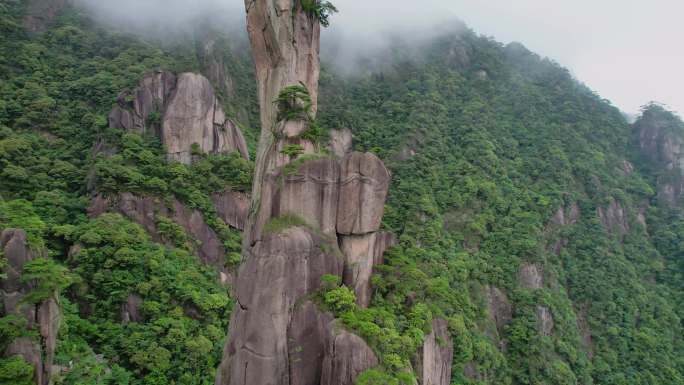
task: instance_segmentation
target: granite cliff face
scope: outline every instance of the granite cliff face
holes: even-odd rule
[[[34,382],[39,385],[45,385],[49,383],[52,369],[61,317],[58,299],[56,295],[36,304],[21,301],[31,292],[34,283],[22,281],[22,271],[25,264],[37,256],[28,246],[26,233],[19,229],[5,229],[0,236],[0,248],[3,252],[8,264],[5,270],[7,277],[1,283],[1,296],[3,300],[3,310],[0,316],[15,315],[23,318],[26,322],[27,331],[35,333],[35,336],[23,336],[10,341],[8,346],[2,354],[6,357],[18,355],[34,367]]]
[[[304,134],[312,128],[317,109],[320,25],[316,18],[302,9],[301,1],[246,0],[247,24],[256,70],[262,129],[257,155],[250,216],[245,229],[243,248],[244,261],[238,272],[235,284],[237,303],[231,318],[229,336],[216,380],[217,385],[259,384],[352,385],[360,373],[378,365],[378,358],[362,338],[341,328],[331,315],[308,299],[319,290],[323,275],[337,275],[356,293],[359,306],[368,306],[371,297],[370,278],[374,264],[382,262],[382,254],[396,242],[394,235],[379,232],[391,176],[380,159],[372,154],[351,152],[351,134],[348,130],[332,132],[331,155],[323,155],[320,143]],[[289,106],[304,109],[306,113],[293,117],[276,102],[284,91],[296,87],[302,92]]]
[[[634,124],[634,138],[641,156],[647,161],[658,176],[657,187],[658,201],[674,206],[679,203],[684,191],[684,127],[679,119],[675,115],[655,103],[645,108],[642,115]]]
[[[238,151],[243,158],[249,159],[248,149],[242,133],[236,123],[227,117],[208,79],[202,75],[191,73],[176,74],[165,71],[147,74],[135,90],[122,92],[118,99],[117,104],[109,115],[109,124],[111,128],[118,128],[158,136],[167,149],[169,159],[188,164],[192,162],[193,147],[204,153],[224,153]]]

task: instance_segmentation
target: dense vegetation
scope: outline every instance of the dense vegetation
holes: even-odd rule
[[[370,309],[357,309],[352,291],[328,276],[318,301],[369,342],[381,358],[381,367],[363,374],[358,382],[368,385],[407,382],[405,370],[436,316],[447,319],[455,346],[453,384],[684,384],[684,279],[684,220],[679,209],[661,206],[656,199],[658,169],[638,155],[631,128],[619,111],[573,79],[567,71],[515,44],[505,46],[469,32],[443,35],[424,47],[395,46],[386,66],[365,70],[366,75],[340,77],[332,70],[323,70],[318,121],[307,134],[317,143],[325,137],[322,127],[352,129],[357,149],[376,152],[394,173],[383,226],[399,235],[400,245],[391,250],[373,278],[374,296]],[[67,368],[56,381],[63,384],[210,384],[220,356],[232,302],[212,271],[191,254],[188,235],[172,223],[160,224],[170,242],[158,244],[140,227],[113,213],[90,219],[85,212],[95,191],[112,196],[124,192],[177,200],[201,212],[228,249],[227,265],[239,262],[240,235],[217,218],[208,196],[228,188],[243,191],[250,187],[251,164],[233,155],[203,155],[191,166],[167,162],[159,140],[107,128],[107,115],[121,90],[133,88],[149,70],[200,71],[205,65],[193,39],[171,46],[99,29],[76,11],[69,9],[47,33],[29,36],[21,28],[22,2],[0,3],[0,228],[26,229],[31,247],[44,256],[26,270],[40,284],[35,301],[47,292],[60,291],[64,317],[56,363]],[[229,52],[225,42],[222,60],[245,99],[219,93],[231,114],[240,118],[253,151],[256,132],[248,124],[258,121],[250,63],[245,54]],[[29,384],[33,368],[15,357],[0,359],[0,384]],[[497,328],[488,299],[495,287],[505,293],[513,309],[509,323]],[[290,89],[291,95],[283,94],[283,113],[308,120],[308,109],[297,101],[307,90]],[[610,229],[596,212],[615,204],[625,210],[625,231]],[[133,294],[142,298],[142,322],[122,323],[121,308]],[[0,343],[24,333],[21,321],[11,317],[0,318]],[[540,289],[521,284],[520,269],[537,265],[544,276]],[[580,208],[578,221],[561,226],[551,222],[560,207],[567,214],[572,206]],[[541,331],[539,309],[546,309],[554,321],[551,333]],[[647,110],[667,116],[676,132],[683,133],[680,119],[651,105]],[[297,222],[298,218],[280,218],[270,223],[270,232]],[[625,159],[635,164],[635,170],[624,170]],[[639,221],[640,208],[645,211],[646,227]],[[326,2],[311,1],[313,12]]]
[[[29,36],[22,29],[23,2],[11,2],[0,4],[0,198],[0,228],[21,228],[27,231],[31,248],[39,255],[48,254],[50,259],[39,259],[24,268],[27,279],[40,284],[31,293],[32,300],[39,301],[44,294],[59,290],[64,314],[55,364],[65,368],[55,382],[62,384],[213,384],[214,371],[220,359],[232,302],[225,287],[218,283],[217,273],[189,253],[188,235],[173,222],[157,224],[169,246],[154,243],[142,228],[115,214],[89,219],[85,213],[94,191],[113,196],[122,191],[161,198],[163,202],[173,197],[204,214],[206,222],[216,230],[227,249],[226,264],[239,263],[240,234],[218,219],[209,198],[211,193],[229,189],[245,191],[250,185],[252,164],[235,155],[198,155],[199,161],[190,166],[167,162],[160,140],[107,128],[107,116],[121,90],[134,88],[146,72],[161,68],[177,71],[199,71],[202,57],[195,53],[192,38],[176,47],[164,46],[96,28],[76,10],[69,9],[47,33]],[[0,360],[0,384],[28,383],[34,369],[16,356]],[[141,298],[141,322],[122,323],[121,309],[131,294]],[[25,326],[12,315],[0,319],[3,344],[25,332]],[[226,53],[221,60],[227,67],[242,68],[249,60]],[[225,106],[232,114],[253,109],[253,102]],[[251,80],[251,73],[242,71],[245,79]],[[238,78],[236,88],[244,87]]]

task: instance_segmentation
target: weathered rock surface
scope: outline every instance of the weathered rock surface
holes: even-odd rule
[[[199,150],[205,153],[225,153],[236,151],[245,159],[249,158],[247,146],[241,131],[233,121],[227,118],[208,79],[201,75],[192,73],[184,73],[177,75],[167,71],[159,71],[145,75],[137,89],[132,92],[123,92],[118,99],[118,104],[109,114],[109,127],[131,130],[144,134],[148,133],[159,137],[167,149],[169,159],[185,163],[191,163],[193,145],[197,145]]]
[[[142,320],[142,316],[140,312],[140,307],[142,306],[143,300],[139,295],[135,294],[129,294],[125,303],[121,305],[121,319],[123,323],[135,322],[139,322]]]
[[[532,289],[538,289],[542,288],[543,284],[543,278],[542,274],[541,269],[538,265],[534,264],[523,264],[520,269],[518,275],[520,284],[525,288]]]
[[[442,319],[434,319],[432,325],[432,332],[426,337],[422,348],[414,359],[413,366],[420,385],[449,385],[451,382],[451,368],[453,357],[453,343],[448,332],[448,325],[446,321]]]
[[[29,0],[27,3],[26,13],[23,20],[24,29],[28,32],[32,33],[43,32],[66,5],[68,0]]]
[[[487,286],[485,289],[485,293],[487,301],[487,306],[490,319],[496,327],[499,334],[503,331],[504,327],[510,323],[512,319],[513,309],[509,299],[505,293],[499,288],[492,286]]]
[[[552,334],[554,326],[554,322],[552,314],[549,308],[545,306],[537,306],[536,311],[539,326],[539,330],[541,334],[545,336],[549,336]]]
[[[202,214],[198,211],[189,209],[177,200],[172,200],[170,208],[155,198],[137,196],[131,193],[123,193],[116,197],[105,198],[101,195],[96,196],[87,212],[92,217],[96,217],[108,211],[117,212],[145,228],[154,240],[158,242],[167,242],[160,236],[157,226],[157,216],[169,218],[182,227],[190,237],[198,241],[194,251],[203,262],[216,268],[221,272],[226,272],[225,261],[225,249],[218,236],[212,228],[207,225]]]
[[[642,156],[651,162],[662,174],[658,181],[658,201],[671,205],[678,204],[684,193],[684,127],[678,119],[660,106],[653,106],[644,111],[643,116],[634,123],[634,133],[636,142]]]
[[[216,380],[217,385],[259,384],[264,385],[352,385],[359,373],[378,364],[377,358],[361,338],[336,327],[328,315],[322,314],[306,299],[318,289],[323,274],[343,276],[344,259],[337,241],[338,234],[364,236],[379,229],[389,182],[389,174],[380,160],[369,154],[348,154],[348,136],[340,134],[338,153],[345,156],[342,161],[327,157],[302,158],[321,151],[320,144],[301,137],[317,113],[320,35],[320,22],[302,9],[302,2],[293,0],[246,0],[247,24],[255,64],[261,123],[261,133],[258,147],[249,219],[246,225],[243,246],[244,260],[236,279],[237,304],[231,318],[229,336]],[[302,85],[309,92],[311,107],[303,118],[284,119],[276,100],[283,88],[294,85]],[[388,242],[383,239],[377,246],[369,240],[348,244],[358,260],[365,254],[364,266],[372,268],[377,248]],[[300,217],[307,225],[264,231],[270,220],[287,215]],[[298,146],[303,155],[289,155],[288,147]],[[346,228],[341,230],[340,215]],[[298,100],[295,105],[306,104]]]
[[[360,307],[365,308],[370,304],[372,293],[370,281],[373,271],[373,267],[383,263],[383,256],[386,250],[398,243],[395,235],[387,232],[376,232],[363,235],[340,236],[339,242],[341,250],[345,257],[345,265],[343,279],[343,283],[348,287],[353,289],[357,298],[357,303]]]
[[[330,130],[330,149],[333,154],[338,158],[342,158],[351,153],[353,148],[353,138],[351,130],[344,128],[346,129],[334,130]]]
[[[270,212],[263,210],[262,212],[270,218],[291,214],[302,218],[326,235],[332,236],[336,235],[337,206],[339,194],[339,187],[340,167],[336,160],[331,158],[323,158],[304,162],[296,171],[289,174],[284,171],[263,191],[273,197]]]
[[[376,356],[373,351],[369,348],[363,339],[356,335],[346,331],[342,330],[336,333],[334,326],[329,328],[333,334],[329,339],[326,348],[325,358],[323,362],[323,370],[320,385],[354,385],[357,377],[364,371],[378,365],[378,361]]]
[[[612,200],[610,204],[605,208],[601,207],[597,207],[597,214],[607,231],[612,234],[623,236],[629,232],[630,228],[625,211],[621,204],[615,200]]]
[[[246,143],[239,128],[231,121],[227,119],[221,106],[208,79],[202,75],[191,73],[179,74],[176,86],[163,115],[162,128],[162,143],[166,146],[170,158],[184,163],[190,163],[192,159],[191,149],[194,144],[198,144],[201,151],[205,153],[225,153],[237,150],[245,158],[249,157]]]
[[[218,214],[225,223],[237,229],[244,230],[249,213],[250,199],[246,194],[240,192],[226,191],[225,192],[213,194],[211,198]]]
[[[384,211],[384,205],[387,195],[391,178],[390,174],[380,159],[372,154],[354,152],[343,159],[341,169],[340,189],[337,219],[337,232],[346,235],[355,234],[359,235],[373,232],[379,229]]]
[[[296,304],[319,288],[321,277],[326,274],[342,275],[343,261],[338,255],[324,251],[329,241],[314,234],[308,229],[301,227],[292,227],[266,237],[255,245],[253,252],[240,267],[235,288],[237,303],[230,324],[229,339],[224,351],[224,359],[217,374],[217,384],[290,384],[290,357],[288,331],[292,329],[292,321],[296,322],[295,328],[300,326],[298,322],[311,316],[297,311]],[[317,357],[320,351],[309,347]]]
[[[0,236],[0,246],[8,263],[5,271],[8,277],[1,282],[3,305],[3,310],[0,316],[12,314],[25,317],[28,329],[37,331],[38,337],[22,337],[10,342],[3,356],[19,355],[34,366],[34,377],[36,384],[43,385],[47,384],[50,379],[52,366],[61,319],[61,312],[56,295],[38,304],[25,304],[20,301],[32,290],[32,284],[22,282],[21,276],[24,265],[36,257],[28,246],[26,233],[22,230],[14,229],[5,229]]]

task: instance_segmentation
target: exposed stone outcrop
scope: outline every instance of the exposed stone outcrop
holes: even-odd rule
[[[615,200],[612,200],[610,204],[604,208],[605,207],[597,207],[597,213],[602,223],[608,232],[615,235],[623,236],[629,232],[630,228],[625,211],[621,204]]]
[[[250,198],[245,194],[240,192],[226,191],[225,192],[213,194],[211,198],[218,214],[225,223],[239,230],[244,230],[249,212]]]
[[[432,323],[432,332],[426,337],[422,348],[414,358],[413,366],[419,385],[449,385],[451,382],[451,368],[453,357],[453,344],[450,336],[448,332],[448,325],[446,321],[442,319],[435,319]]]
[[[49,25],[63,8],[67,5],[67,0],[28,0],[26,7],[26,13],[23,20],[24,30],[31,33],[44,32]]]
[[[352,152],[353,146],[353,138],[351,130],[344,128],[346,129],[334,130],[330,130],[330,149],[333,154],[338,158],[342,158]]]
[[[323,313],[308,300],[318,289],[324,274],[342,276],[346,266],[351,282],[365,303],[370,296],[368,282],[373,264],[391,242],[390,238],[376,233],[380,226],[390,175],[380,160],[372,154],[349,153],[348,134],[340,134],[337,153],[341,158],[322,155],[321,143],[313,143],[303,135],[316,115],[318,94],[320,25],[316,17],[302,9],[302,2],[293,0],[246,0],[247,24],[255,64],[261,123],[249,220],[245,227],[242,263],[235,282],[237,304],[231,316],[229,338],[216,379],[216,385],[352,385],[361,372],[378,364],[377,357],[361,338],[336,326],[331,315]],[[285,88],[291,86],[306,87],[306,103],[297,95],[292,108],[305,108],[305,113],[295,118],[281,110],[289,107],[275,102]],[[341,252],[340,245],[348,252],[347,257]],[[339,235],[359,237],[346,239]]]
[[[232,316],[229,333],[231,337],[224,350],[224,359],[217,374],[217,384],[290,384],[290,362],[288,330],[299,336],[297,328],[314,327],[313,323],[302,327],[299,322],[311,322],[311,313],[304,314],[296,309],[297,303],[318,289],[321,277],[326,274],[342,275],[343,261],[339,256],[328,252],[329,241],[302,227],[292,227],[275,234],[267,235],[255,245],[253,252],[240,267],[235,288],[237,303]],[[321,337],[318,343],[308,342],[313,357],[320,357]],[[318,364],[312,361],[309,365]]]
[[[167,71],[158,71],[145,76],[136,90],[123,92],[118,99],[117,104],[109,115],[109,127],[136,131],[143,134],[147,133],[158,136],[166,147],[169,159],[189,164],[192,160],[193,146],[205,153],[225,153],[236,151],[245,159],[249,158],[247,145],[240,129],[232,120],[228,119],[208,79],[201,75],[192,73],[184,73],[177,75]]]
[[[580,218],[581,214],[581,210],[577,202],[573,202],[569,207],[559,207],[547,226],[547,229],[553,230],[557,230],[563,227],[576,224]],[[551,247],[551,251],[556,255],[560,255],[562,248],[566,246],[569,240],[565,238],[560,238],[555,241]]]
[[[525,288],[530,289],[538,289],[542,288],[543,284],[543,278],[542,274],[541,269],[538,265],[534,264],[523,264],[520,269],[518,275],[520,284]]]
[[[374,155],[369,153],[364,154],[356,152],[344,158],[342,162],[340,197],[340,201],[338,205],[337,224],[337,232],[341,234],[365,234],[379,229],[384,211],[384,204],[386,199],[391,177],[381,160]]]
[[[378,360],[374,353],[359,336],[343,330],[336,332],[333,324],[328,329],[332,334],[326,346],[322,375],[320,385],[353,385],[359,374],[366,370],[378,365]]]
[[[678,204],[684,192],[684,125],[679,118],[659,105],[653,104],[646,108],[641,117],[634,123],[634,138],[642,157],[649,161],[660,175],[657,183],[658,201],[671,205]]]
[[[21,337],[11,341],[3,355],[7,357],[17,355],[22,357],[34,367],[34,379],[36,384],[45,385],[49,382],[55,353],[57,338],[61,320],[61,313],[56,294],[38,304],[27,304],[20,302],[32,289],[32,284],[23,282],[21,276],[24,265],[36,256],[28,246],[26,233],[22,230],[14,229],[5,229],[0,236],[0,246],[7,261],[7,266],[5,270],[7,277],[1,282],[3,305],[2,316],[13,314],[24,317],[27,322],[27,329],[37,332],[38,337]]]
[[[383,256],[386,250],[396,244],[397,240],[394,234],[386,232],[375,232],[363,235],[358,235],[340,236],[339,242],[341,251],[345,256],[345,266],[343,280],[344,284],[355,291],[357,303],[360,307],[367,307],[370,303],[372,292],[370,284],[370,279],[373,271],[373,267],[383,263]]]
[[[139,322],[142,320],[142,316],[140,312],[140,307],[142,306],[143,300],[139,295],[135,294],[129,294],[125,303],[121,305],[121,319],[123,323],[135,322]]]
[[[197,242],[193,245],[194,251],[203,262],[214,267],[220,272],[227,273],[225,257],[226,251],[221,241],[215,231],[207,225],[201,212],[190,209],[177,200],[172,200],[169,207],[157,198],[137,196],[131,193],[122,193],[117,196],[106,198],[101,195],[96,196],[87,212],[93,218],[109,211],[117,212],[145,228],[154,240],[158,242],[167,242],[159,233],[157,225],[158,216],[169,218],[182,227],[189,236]],[[217,200],[228,201],[233,193],[229,192],[214,196]]]
[[[548,307],[539,305],[536,309],[536,313],[538,321],[538,325],[540,333],[545,336],[549,336],[552,334],[554,326],[554,322],[552,314]]]
[[[488,316],[495,326],[499,335],[503,332],[505,326],[511,322],[513,313],[513,308],[506,294],[499,288],[492,286],[487,286],[485,289],[485,293],[487,301]]]

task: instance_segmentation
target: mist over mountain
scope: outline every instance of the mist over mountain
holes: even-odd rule
[[[666,105],[652,101],[638,113],[624,113],[594,89],[574,59],[591,57],[599,75],[618,80],[628,99],[657,100],[663,93],[642,86],[644,78],[678,91],[677,48],[662,37],[678,29],[678,4],[579,0],[575,2],[445,0],[364,2],[335,0],[339,14],[319,0],[253,0],[247,19],[242,0],[182,1],[8,0],[0,3],[0,385],[262,385],[682,385],[684,377],[684,121]],[[632,49],[633,60],[623,60],[624,48]],[[317,27],[330,21],[318,42]]]

